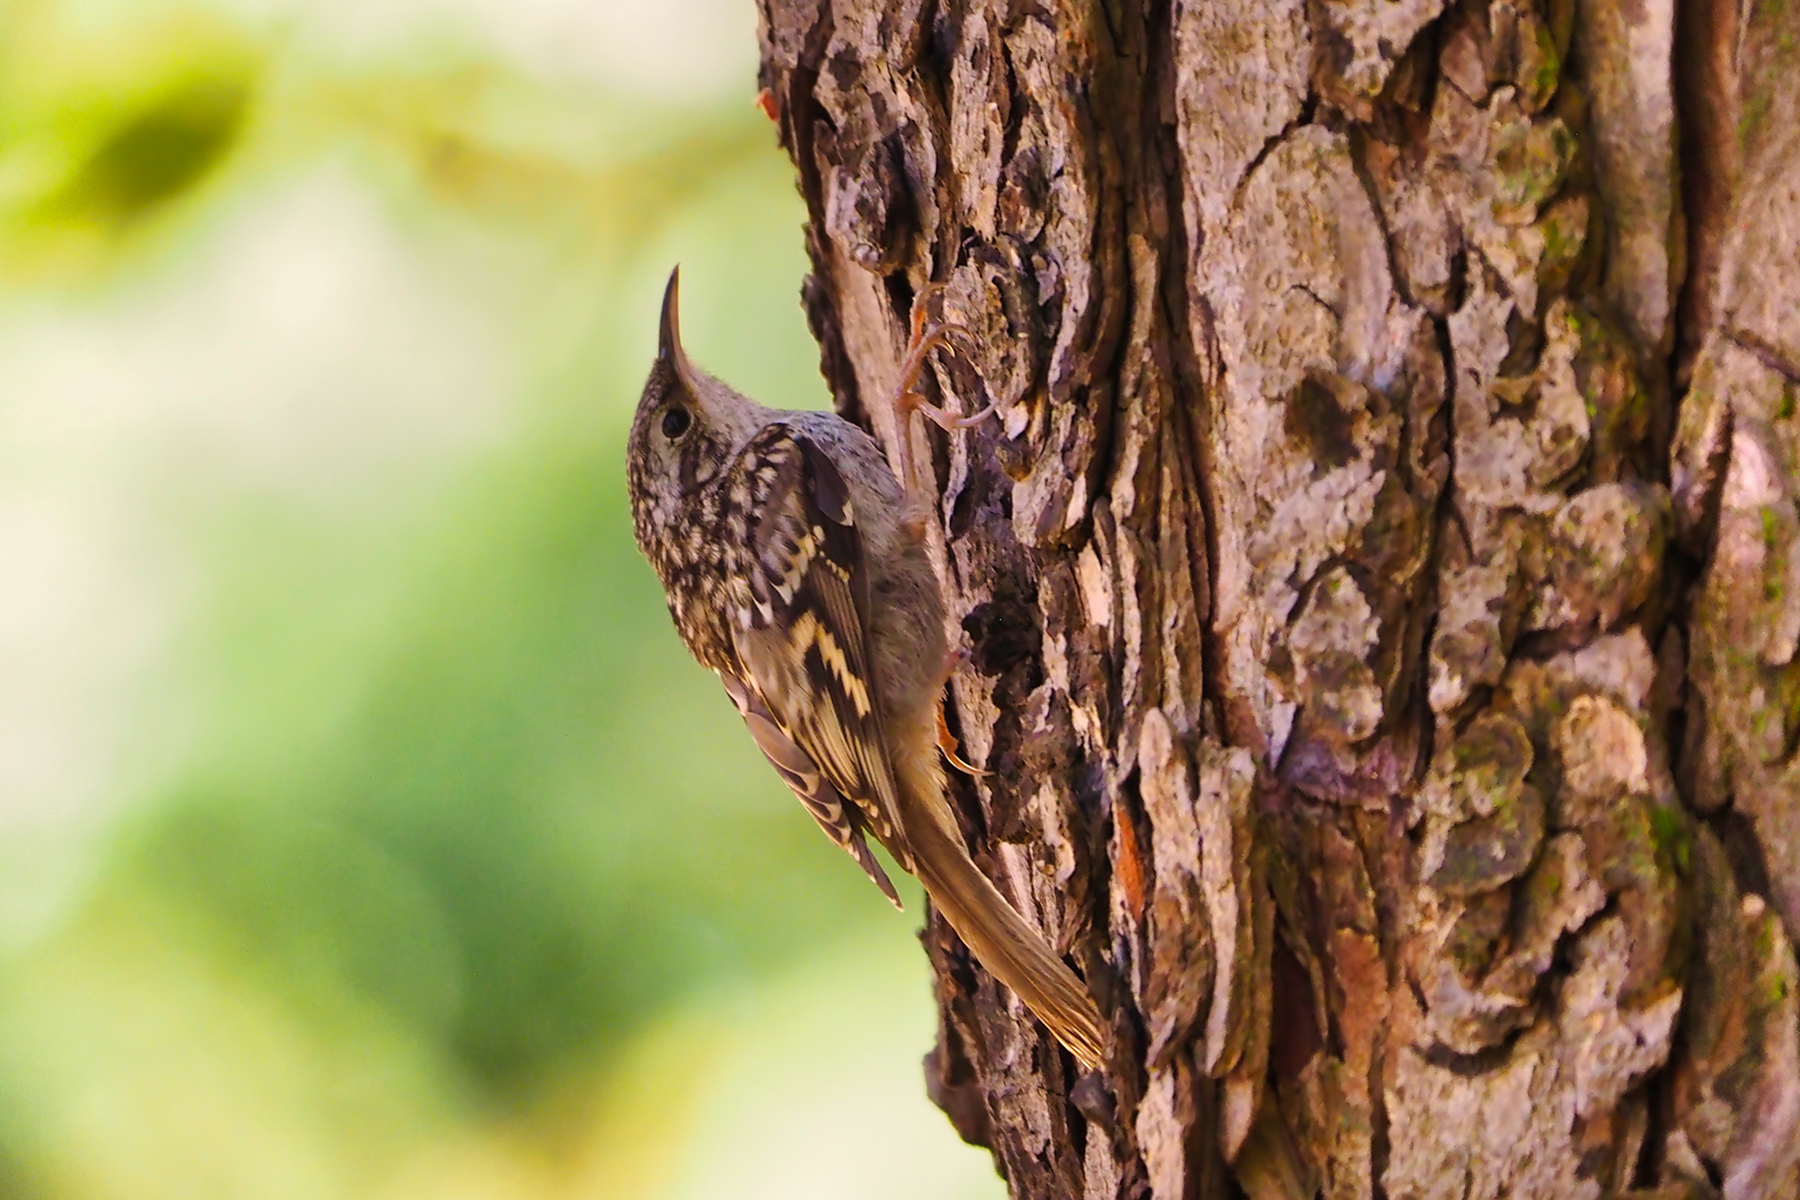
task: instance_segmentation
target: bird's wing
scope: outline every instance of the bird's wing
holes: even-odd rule
[[[748,518],[745,537],[730,547],[730,624],[742,678],[726,683],[760,747],[826,832],[858,860],[892,900],[894,891],[866,848],[861,831],[870,829],[909,871],[911,865],[898,821],[894,777],[883,738],[877,692],[869,669],[867,574],[848,490],[829,456],[812,439],[784,425],[771,425],[740,456],[731,485]]]
[[[902,907],[897,891],[864,839],[854,806],[847,808],[840,792],[823,774],[817,763],[794,743],[780,727],[758,694],[751,691],[743,680],[721,672],[720,678],[759,748],[822,829],[857,862],[897,909]]]

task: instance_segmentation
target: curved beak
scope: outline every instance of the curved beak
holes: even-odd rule
[[[669,362],[679,380],[691,388],[696,373],[681,344],[679,324],[679,265],[672,270],[665,290],[660,323],[658,357]]]
[[[682,355],[679,331],[679,265],[672,270],[667,283],[662,307],[659,337],[659,357],[676,358]]]

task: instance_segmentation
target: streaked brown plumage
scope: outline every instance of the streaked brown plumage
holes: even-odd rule
[[[1104,1044],[1098,1013],[1084,985],[971,861],[948,801],[937,738],[946,656],[943,600],[918,533],[919,518],[874,439],[832,413],[771,410],[751,401],[691,364],[679,343],[677,277],[672,274],[665,297],[659,351],[635,416],[626,458],[637,543],[662,579],[677,630],[697,661],[716,672],[766,757],[831,839],[849,852],[896,906],[897,894],[865,841],[870,833],[913,875],[988,971],[1012,988],[1086,1068],[1099,1066]]]

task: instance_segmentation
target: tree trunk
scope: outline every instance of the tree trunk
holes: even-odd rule
[[[894,445],[894,380],[915,296],[972,328],[974,345],[938,354],[928,386],[965,411],[997,400],[1000,416],[968,434],[912,433],[943,498],[928,536],[971,660],[954,678],[952,722],[982,778],[958,785],[975,856],[1090,981],[1115,1040],[1107,1072],[1087,1080],[936,919],[925,933],[943,1019],[926,1083],[964,1137],[987,1146],[1017,1197],[1681,1197],[1800,1196],[1800,1017],[1793,942],[1800,922],[1800,12],[1784,2],[1540,0],[761,0],[763,79],[809,211],[806,304],[840,408]]]

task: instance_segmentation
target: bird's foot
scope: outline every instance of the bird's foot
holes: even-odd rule
[[[912,458],[912,415],[921,414],[947,432],[972,428],[997,412],[998,405],[993,403],[973,414],[959,415],[929,401],[916,388],[932,351],[958,337],[973,340],[973,333],[965,326],[952,320],[932,319],[930,303],[945,292],[944,284],[932,284],[919,293],[912,305],[910,338],[901,365],[894,403],[896,440],[899,458],[897,475],[909,496],[923,501],[935,488],[926,488],[917,475]]]
[[[959,649],[946,653],[943,665],[943,681],[940,685],[937,712],[937,736],[940,750],[949,764],[964,775],[977,779],[985,778],[991,773],[966,762],[960,755],[957,740],[948,728],[945,715],[945,701],[942,689],[956,670],[969,664],[970,657],[967,651]]]
[[[940,697],[937,713],[937,722],[939,747],[947,762],[959,772],[974,779],[986,778],[990,773],[967,762],[961,758],[957,741],[953,734],[949,731],[944,714],[944,702]]]

